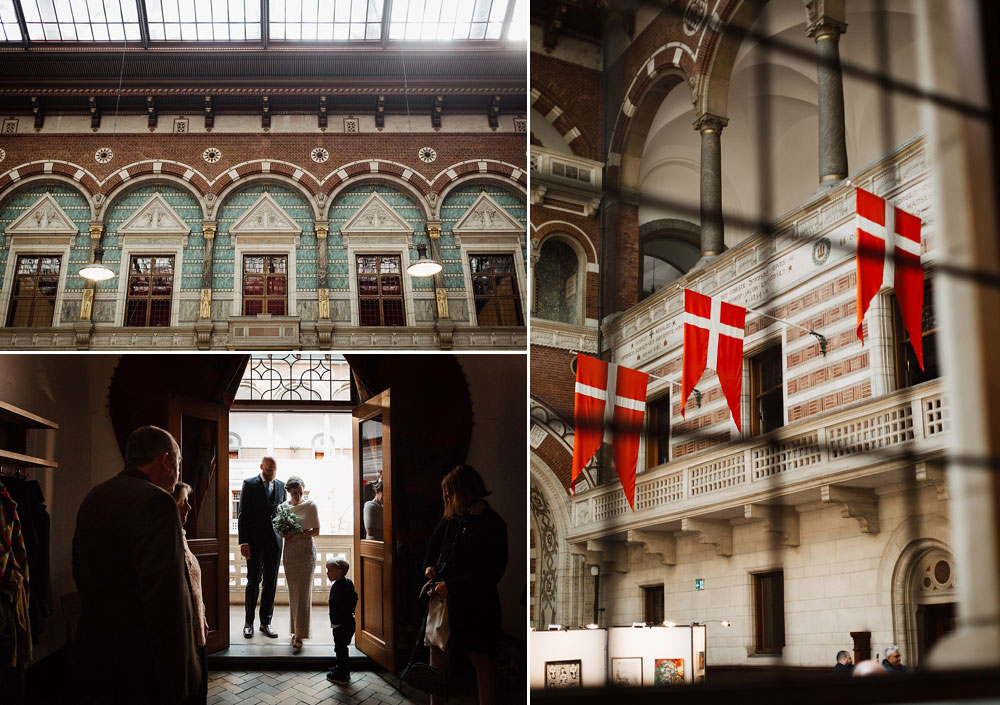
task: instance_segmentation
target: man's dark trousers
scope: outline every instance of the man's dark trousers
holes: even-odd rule
[[[260,590],[260,585],[263,577],[263,589],[260,601],[260,624],[263,626],[271,623],[279,569],[281,550],[277,545],[271,542],[260,545],[251,545],[251,556],[247,563],[248,569],[247,575],[246,602],[246,612],[245,623],[251,626],[254,622],[254,612]]]

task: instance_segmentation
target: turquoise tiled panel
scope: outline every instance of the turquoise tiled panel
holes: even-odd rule
[[[235,253],[229,231],[239,218],[267,192],[288,215],[294,219],[303,230],[295,254],[296,287],[298,291],[316,291],[316,258],[317,252],[313,212],[305,198],[298,192],[282,184],[261,182],[247,186],[228,197],[218,210],[217,230],[213,271],[213,286],[232,291],[236,277]]]
[[[442,228],[441,240],[442,262],[446,276],[446,288],[460,290],[464,289],[464,276],[448,276],[449,273],[462,273],[467,264],[463,262],[460,248],[456,246],[452,229],[458,221],[475,202],[484,192],[527,229],[527,208],[523,199],[497,185],[481,183],[464,186],[453,191],[443,200],[440,211]],[[522,254],[522,261],[526,261]]]
[[[48,192],[81,231],[70,251],[69,261],[62,264],[67,268],[66,289],[81,289],[85,281],[77,275],[79,269],[89,260],[89,230],[90,208],[85,197],[70,186],[58,182],[46,183],[34,183],[28,187],[18,191],[0,206],[0,231],[1,233]],[[0,251],[0,289],[6,284],[1,279],[6,269],[9,250],[9,239],[0,237],[4,241]]]
[[[342,226],[357,213],[361,206],[371,197],[372,193],[377,193],[389,203],[397,214],[407,221],[417,233],[423,233],[425,229],[425,221],[422,209],[407,195],[389,185],[381,184],[366,184],[342,193],[331,206],[329,215],[328,262],[329,284],[332,289],[348,289],[347,279],[335,276],[346,272],[351,263],[347,262],[347,251],[343,244],[343,237],[339,234]],[[345,263],[343,270],[335,269],[336,264],[341,262]],[[415,249],[409,254],[413,258],[417,257]]]
[[[182,272],[179,278],[181,290],[196,290],[200,288],[200,276],[204,253],[204,241],[201,235],[203,215],[197,199],[188,192],[170,184],[152,183],[142,184],[117,201],[105,217],[104,260],[115,272],[120,272],[122,239],[117,233],[122,224],[156,194],[160,195],[181,218],[192,233],[183,254]],[[98,284],[98,289],[118,289],[117,277]],[[195,272],[197,276],[189,276]]]
[[[566,291],[566,283],[577,273],[578,265],[577,257],[570,246],[558,240],[549,240],[542,246],[539,259],[534,271],[537,300],[536,298],[537,317],[541,318],[569,323],[577,323],[576,300],[577,290]]]

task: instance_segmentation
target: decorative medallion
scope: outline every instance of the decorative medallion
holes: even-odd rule
[[[110,162],[113,158],[113,153],[112,149],[106,147],[98,149],[95,153],[95,160],[100,163],[104,164]]]
[[[435,161],[437,157],[437,153],[433,148],[429,147],[424,147],[419,150],[418,155],[421,160],[426,163],[431,163]]]
[[[822,237],[814,245],[812,249],[812,261],[815,266],[822,266],[829,258],[831,252],[832,246],[830,239],[826,237]]]
[[[683,17],[683,28],[686,35],[691,36],[695,35],[701,27],[708,13],[708,4],[706,0],[689,0],[688,4]]]
[[[0,149],[0,162],[1,162],[5,159],[6,155],[5,151],[1,148]]]
[[[221,151],[217,148],[211,147],[204,150],[203,155],[203,159],[208,163],[213,164],[217,162],[221,159]]]
[[[329,158],[329,154],[328,150],[322,147],[317,147],[312,150],[310,157],[313,161],[317,163],[322,163],[326,162]]]

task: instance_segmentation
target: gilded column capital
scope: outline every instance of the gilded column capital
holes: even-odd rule
[[[822,16],[810,22],[807,26],[807,35],[817,41],[824,39],[837,39],[846,32],[847,24],[841,21],[833,19],[827,16]]]
[[[329,233],[329,226],[326,224],[322,224],[316,223],[314,227],[315,233],[317,238],[323,240],[327,238]]]
[[[704,113],[696,118],[693,124],[695,129],[701,134],[720,133],[728,124],[729,118],[709,113]]]
[[[216,234],[217,230],[217,226],[213,223],[211,224],[203,224],[203,237],[207,240],[213,240]]]
[[[89,227],[89,233],[91,239],[100,239],[103,233],[104,229],[103,224],[97,224],[91,223]]]
[[[441,234],[441,224],[438,222],[433,223],[427,222],[425,227],[428,236],[432,239],[439,239]]]

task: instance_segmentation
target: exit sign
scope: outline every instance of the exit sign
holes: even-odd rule
[[[705,586],[705,581],[703,578],[699,578],[695,580],[695,589],[698,590],[703,590]]]

